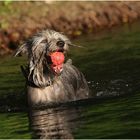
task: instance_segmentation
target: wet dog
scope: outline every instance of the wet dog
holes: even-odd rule
[[[76,45],[72,44],[70,40],[64,35],[61,33],[51,30],[43,30],[27,40],[17,51],[15,55],[16,56],[21,55],[19,54],[26,53],[28,56],[28,62],[27,66],[21,67],[23,73],[26,79],[27,85],[27,91],[28,101],[31,106],[36,105],[40,103],[46,104],[51,103],[60,103],[78,100],[83,99],[88,97],[89,91],[87,83],[83,75],[76,67],[72,65],[72,63],[71,59],[66,60],[66,54],[69,48],[72,47],[76,47]]]

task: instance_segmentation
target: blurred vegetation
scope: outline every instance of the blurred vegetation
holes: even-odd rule
[[[102,2],[82,2],[78,1],[70,2],[56,2],[48,3],[50,2],[24,1],[20,2],[20,1],[5,1],[0,3],[0,55],[2,55],[10,53],[17,48],[18,44],[19,44],[34,33],[40,30],[48,28],[63,32],[70,37],[74,38],[84,34],[93,33],[104,30],[105,28],[109,29],[117,25],[121,25],[125,23],[131,23],[136,20],[140,18],[140,2],[135,2],[137,1],[132,2],[126,1],[128,2]]]

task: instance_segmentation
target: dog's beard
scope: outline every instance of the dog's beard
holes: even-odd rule
[[[29,85],[34,85],[34,86],[42,88],[52,85],[54,80],[54,77],[58,76],[62,73],[63,69],[64,62],[58,65],[54,64],[54,63],[51,57],[52,53],[55,54],[53,53],[58,53],[59,55],[59,53],[63,56],[65,56],[65,51],[61,49],[57,49],[57,50],[52,52],[51,50],[49,53],[47,51],[41,52],[39,54],[39,51],[37,56],[41,56],[36,58],[36,55],[33,55],[30,60],[29,62],[29,66],[26,69],[27,76],[26,77],[27,80]],[[23,69],[22,67],[22,71],[26,71]],[[55,57],[55,56],[56,55],[52,56]]]

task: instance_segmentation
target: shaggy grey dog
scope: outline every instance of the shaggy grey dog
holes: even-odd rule
[[[76,67],[72,65],[72,61],[70,59],[63,63],[58,72],[55,71],[51,66],[52,61],[51,63],[50,53],[55,52],[60,52],[64,54],[65,57],[66,53],[70,47],[76,47],[76,45],[72,44],[68,38],[64,35],[61,33],[51,30],[45,30],[43,31],[38,33],[26,41],[17,51],[15,55],[16,56],[21,55],[19,54],[26,53],[28,56],[28,62],[27,66],[23,67],[23,65],[21,68],[27,82],[27,92],[28,100],[30,105],[36,105],[40,103],[46,104],[51,103],[59,103],[77,100],[87,98],[89,93],[89,91],[87,83],[83,75]]]

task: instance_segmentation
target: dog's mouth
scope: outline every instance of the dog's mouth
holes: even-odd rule
[[[47,55],[47,62],[52,70],[55,74],[60,74],[63,70],[63,65],[65,60],[65,56],[64,53],[65,53],[64,49],[59,49],[55,51],[49,53],[49,55]]]

